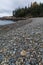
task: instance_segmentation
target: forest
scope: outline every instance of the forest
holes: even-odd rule
[[[26,7],[25,5],[25,8],[19,8],[13,11],[13,16],[16,17],[43,17],[43,3],[39,3],[39,4],[36,2],[33,3],[32,2],[30,7]]]

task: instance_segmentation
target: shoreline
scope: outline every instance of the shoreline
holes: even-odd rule
[[[9,65],[9,63],[12,64],[12,63],[16,65],[19,65],[17,64],[21,65],[21,61],[24,65],[27,64],[26,65],[30,64],[29,65],[31,64],[29,62],[31,61],[31,57],[32,59],[33,64],[35,61],[35,65],[40,63],[43,63],[43,18],[35,19],[37,18],[33,19],[30,19],[18,21],[14,24],[11,24],[7,26],[2,26],[5,28],[2,30],[0,30],[0,57],[3,59],[0,59],[1,61],[0,65],[1,63],[3,65],[3,61],[5,65]],[[6,29],[6,27],[8,28],[10,29]],[[23,63],[25,62],[25,64]],[[38,60],[38,63],[37,62]]]
[[[30,19],[22,20],[16,21],[15,23],[4,25],[0,25],[0,30],[6,30],[15,29],[22,26],[32,22],[32,21],[31,17]]]
[[[27,19],[23,17],[19,17],[17,18],[13,16],[7,16],[3,17],[0,17],[0,20],[8,20],[17,21],[21,20],[25,20]]]

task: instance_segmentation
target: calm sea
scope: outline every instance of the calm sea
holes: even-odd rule
[[[0,20],[0,25],[6,25],[10,24],[15,23],[14,21],[6,20]]]

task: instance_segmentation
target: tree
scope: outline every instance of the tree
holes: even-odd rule
[[[35,3],[31,3],[31,7],[37,7],[38,6],[37,2],[33,2]]]
[[[19,8],[14,11],[13,12],[13,16],[18,17],[24,17],[32,15],[30,16],[35,17],[43,16],[43,3],[38,4],[37,2],[33,2],[35,3],[31,3],[31,6],[27,8],[28,7],[23,8]]]

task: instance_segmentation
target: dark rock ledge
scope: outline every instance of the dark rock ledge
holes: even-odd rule
[[[6,16],[4,17],[0,17],[0,20],[12,20],[16,21],[21,20],[25,20],[27,18],[22,17],[21,19],[20,17],[18,18],[11,16]]]

